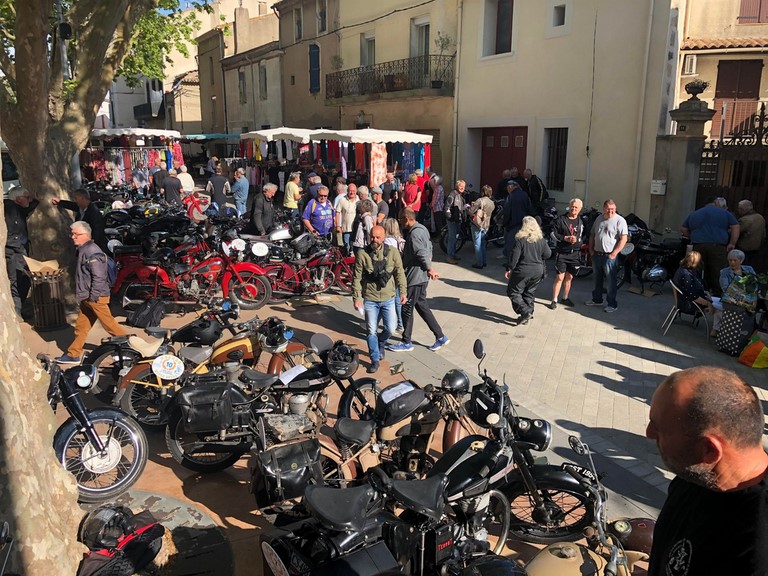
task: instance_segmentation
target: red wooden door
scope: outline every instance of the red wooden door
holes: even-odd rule
[[[486,184],[495,189],[502,176],[502,172],[513,167],[517,167],[521,174],[526,167],[527,135],[527,127],[503,127],[499,128],[486,128],[482,130],[481,180],[476,187],[476,191]]]

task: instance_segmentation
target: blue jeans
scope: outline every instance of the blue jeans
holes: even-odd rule
[[[453,259],[456,258],[456,242],[457,236],[460,231],[460,222],[447,222],[447,237],[446,241],[447,247],[448,257]]]
[[[386,301],[380,302],[365,300],[364,303],[365,317],[367,325],[367,340],[370,358],[372,362],[380,361],[380,347],[384,345],[391,336],[395,329],[397,320],[395,309],[395,297]],[[378,335],[378,327],[380,319],[383,320],[383,331]]]
[[[351,232],[344,232],[342,235],[344,245],[346,249],[348,254],[351,253]]]
[[[593,301],[599,303],[603,301],[602,292],[604,279],[607,278],[607,302],[608,306],[617,307],[617,285],[618,257],[612,260],[606,255],[593,254],[592,263],[595,276],[594,281],[595,281],[592,296]]]
[[[235,198],[235,205],[239,216],[243,216],[246,212],[247,208],[246,207],[247,200],[247,196],[244,198]]]
[[[476,265],[479,266],[486,266],[486,245],[485,238],[488,230],[481,229],[473,225],[471,229],[472,231]]]

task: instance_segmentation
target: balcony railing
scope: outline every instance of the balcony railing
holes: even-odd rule
[[[454,56],[444,56],[430,55],[386,62],[337,72],[326,75],[326,99],[419,89],[440,89],[442,93],[452,93],[454,81]]]
[[[716,99],[713,106],[716,112],[713,117],[710,137],[714,139],[753,135],[756,127],[756,120],[759,115],[760,106],[763,101],[751,100],[721,99]]]

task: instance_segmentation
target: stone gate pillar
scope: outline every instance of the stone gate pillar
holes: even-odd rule
[[[681,103],[678,109],[670,111],[670,115],[677,124],[677,133],[663,138],[657,144],[657,159],[654,178],[666,179],[666,196],[657,197],[656,206],[652,206],[651,226],[660,231],[667,227],[677,231],[688,214],[695,209],[701,158],[705,142],[704,125],[715,115],[715,110],[708,108],[707,104],[697,98],[698,91],[685,89],[693,94],[690,99]],[[666,147],[666,155],[662,152]]]

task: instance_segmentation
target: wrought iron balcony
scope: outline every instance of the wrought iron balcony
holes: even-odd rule
[[[337,72],[326,75],[326,99],[422,89],[439,89],[441,94],[452,94],[454,81],[454,56],[428,55],[386,62]]]

